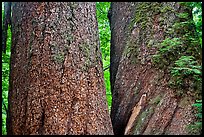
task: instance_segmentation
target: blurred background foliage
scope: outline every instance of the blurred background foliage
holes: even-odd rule
[[[96,9],[98,25],[100,41],[100,47],[102,52],[103,66],[104,71],[104,75],[106,90],[106,94],[109,110],[110,111],[112,99],[112,96],[110,88],[110,74],[109,70],[110,64],[110,39],[111,35],[109,21],[107,16],[109,8],[110,8],[110,2],[96,2]]]
[[[8,105],[8,96],[9,80],[10,64],[10,57],[11,51],[10,53],[11,39],[11,33],[10,26],[8,27],[7,36],[7,46],[6,53],[3,53],[2,51],[2,135],[6,135],[7,131],[6,133],[6,120],[7,112],[6,112]],[[3,3],[2,5],[2,26],[3,24]]]
[[[202,49],[202,2],[189,2],[189,4],[192,8],[193,9],[192,14],[193,12],[193,18],[196,28],[196,32],[198,33],[200,45]],[[198,99],[200,100],[195,100],[195,102],[192,106],[196,108],[197,110],[197,115],[196,113],[197,120],[198,121],[188,126],[190,130],[190,132],[198,132],[202,134],[202,99]],[[200,74],[202,78],[202,63],[201,65]],[[199,86],[202,86],[202,82],[201,85]],[[201,53],[202,55],[202,50]],[[202,91],[202,88],[201,89]]]
[[[96,2],[96,8],[98,25],[100,41],[100,45],[102,53],[103,64],[103,68],[109,68],[110,64],[110,37],[111,33],[110,30],[109,21],[107,17],[107,14],[110,6],[110,2]],[[10,57],[11,51],[10,53],[11,41],[11,32],[10,27],[9,25],[8,31],[7,46],[6,53],[2,53],[2,135],[6,135],[7,134],[6,129],[6,110],[8,106],[8,92],[9,82],[10,62]],[[193,7],[193,17],[196,28],[199,37],[201,48],[202,46],[202,2],[192,2],[188,3]],[[104,75],[106,90],[106,94],[109,110],[110,112],[111,107],[112,97],[110,89],[110,74],[109,69],[104,70]],[[198,122],[191,126],[191,129],[194,128],[198,129],[198,127],[202,129],[202,100],[196,100],[194,105],[192,106],[197,107],[198,111],[197,118],[198,116]],[[2,22],[3,20],[3,14],[4,10],[3,5],[3,1],[2,4]]]

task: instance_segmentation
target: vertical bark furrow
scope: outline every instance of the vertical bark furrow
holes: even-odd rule
[[[172,115],[171,116],[171,117],[168,122],[165,126],[163,131],[162,134],[166,134],[165,133],[173,119],[174,116],[175,118],[175,114],[177,110],[178,107],[178,103],[176,107],[174,110]]]

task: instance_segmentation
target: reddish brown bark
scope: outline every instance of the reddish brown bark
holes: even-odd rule
[[[12,38],[11,67],[10,80],[9,101],[8,134],[21,135],[38,134],[36,135],[55,134],[66,134],[70,135],[89,134],[113,134],[112,127],[107,104],[103,75],[101,55],[99,46],[97,22],[96,19],[95,3],[90,3],[82,2],[78,3],[74,2],[35,2],[29,3],[23,2],[13,3],[12,16]]]
[[[168,83],[170,77],[165,68],[159,69],[153,64],[152,57],[157,52],[156,44],[161,43],[165,38],[169,37],[173,38],[183,34],[179,32],[173,32],[171,35],[167,33],[168,29],[172,27],[172,26],[178,18],[176,14],[186,10],[192,18],[192,14],[190,10],[185,8],[178,3],[173,2],[151,3],[142,2],[130,3],[115,3],[113,2],[110,10],[111,34],[111,73],[112,99],[111,118],[115,135],[130,134],[189,134],[186,126],[195,121],[195,114],[193,111],[192,105],[196,99],[193,92],[183,94],[181,98],[176,95],[177,90],[169,88]],[[145,95],[146,99],[141,103],[141,97]],[[192,26],[189,31],[194,32],[196,31]]]

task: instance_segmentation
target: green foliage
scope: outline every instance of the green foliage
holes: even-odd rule
[[[110,35],[111,35],[110,31],[110,27],[108,17],[107,19],[108,11],[110,6],[110,2],[96,2],[96,6],[97,12],[96,10],[97,16],[98,26],[99,32],[100,42],[102,54],[102,56],[104,60],[108,60],[108,59],[110,55]]]
[[[193,56],[182,56],[176,61],[175,61],[174,65],[176,66],[172,67],[171,72],[172,77],[170,81],[171,82],[171,86],[173,86],[181,89],[185,88],[189,88],[191,85],[190,83],[186,84],[185,81],[185,80],[190,78],[192,82],[193,84],[194,82],[194,90],[198,90],[199,93],[201,90],[202,78],[201,80],[202,74],[201,67],[197,62]],[[186,87],[187,85],[188,87]]]
[[[196,114],[197,120],[198,121],[193,124],[191,124],[187,126],[189,133],[194,134],[201,133],[202,129],[202,100],[196,100],[196,102],[191,106],[193,106],[197,108],[197,112],[199,113]]]
[[[110,65],[110,37],[111,33],[110,32],[110,28],[109,21],[107,17],[109,8],[110,8],[110,2],[96,2],[96,9],[98,25],[100,41],[100,46],[102,53],[103,64],[103,68],[105,68]],[[112,96],[110,88],[110,73],[108,68],[105,72],[104,70],[104,75],[106,90],[106,95],[109,109],[110,111],[112,99]]]
[[[176,15],[180,18],[185,18],[183,19],[188,18],[189,14],[187,13],[179,13]]]
[[[7,134],[6,127],[6,119],[7,115],[4,105],[5,105],[7,110],[8,106],[8,93],[9,81],[10,65],[10,57],[11,51],[10,53],[11,39],[11,28],[9,25],[7,33],[7,45],[6,54],[2,52],[2,135],[6,135]],[[2,9],[2,16],[4,11]],[[3,20],[3,15],[2,17],[2,22]]]
[[[171,87],[180,89],[182,89],[177,91],[188,91],[185,89],[187,89],[191,88],[192,90],[200,92],[201,90],[202,78],[201,80],[202,75],[201,68],[201,50],[202,46],[200,46],[198,35],[200,32],[197,33],[193,31],[191,31],[194,26],[198,23],[193,21],[191,15],[190,17],[190,13],[184,11],[185,12],[175,14],[178,18],[178,19],[172,26],[167,33],[170,35],[160,43],[157,44],[158,49],[157,53],[153,56],[153,62],[158,68],[163,69],[167,69],[169,73],[170,71],[171,77],[169,83]],[[187,3],[187,8],[191,8],[192,3]],[[174,34],[175,38],[171,38],[171,34]],[[181,95],[185,92],[179,92],[179,95]],[[194,15],[195,13],[194,12],[193,17],[198,15]],[[186,6],[186,4],[180,3]],[[199,11],[199,15],[201,11]]]
[[[202,3],[200,2],[192,2],[193,7],[194,5],[193,16],[194,14],[193,19],[194,21],[196,26],[196,30],[198,34],[200,42],[201,47],[202,45]]]
[[[169,66],[172,64],[170,63],[176,60],[174,59],[179,58],[176,56],[179,56],[183,47],[182,46],[182,40],[181,42],[180,38],[166,38],[162,43],[158,45],[159,50],[158,50],[157,54],[153,55],[153,60],[154,64],[156,64],[159,68],[163,68],[167,66]]]
[[[194,10],[192,11],[193,15],[193,19],[195,23],[196,29],[197,32],[199,37],[201,47],[202,45],[202,2],[180,2],[180,4],[184,5]]]
[[[196,103],[191,106],[197,107],[198,112],[197,116],[199,116],[197,117],[202,119],[202,100],[196,100]]]
[[[173,70],[172,68],[171,72],[173,76],[177,76],[181,74],[177,73],[180,71],[184,71],[183,74],[188,75],[192,74],[197,75],[201,75],[202,71],[201,73],[201,66],[195,65],[198,63],[194,60],[196,59],[192,56],[183,56],[179,58],[175,63],[175,65],[178,67],[173,67]]]
[[[171,76],[169,82],[170,87],[177,89],[176,95],[181,96],[185,95],[186,91],[194,92],[192,93],[198,95],[201,93],[202,79],[202,64],[201,62],[202,48],[202,4],[201,2],[183,2],[179,3],[187,8],[185,9],[192,9],[193,16],[193,20],[189,13],[185,12],[175,14],[179,18],[168,31],[166,39],[161,42],[162,43],[157,44],[158,51],[153,57],[153,63],[159,68],[169,70],[166,72],[170,72]],[[198,121],[195,123],[187,126],[189,130],[189,133],[194,134],[200,133],[202,129],[202,100],[198,100],[193,106],[197,107],[198,113],[194,115],[198,116]],[[192,31],[195,26],[196,32]],[[173,39],[171,34],[174,34],[175,37]],[[199,97],[201,96],[196,96]]]

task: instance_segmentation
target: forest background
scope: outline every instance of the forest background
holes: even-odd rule
[[[109,110],[111,109],[111,104],[112,98],[110,84],[110,74],[109,70],[110,64],[110,36],[111,38],[110,26],[109,21],[107,17],[108,11],[110,7],[110,2],[96,2],[97,17],[99,32],[100,42],[100,46],[102,53],[103,64],[104,76],[106,88],[106,96],[108,104]],[[10,27],[9,25],[8,31],[7,42],[7,46],[6,53],[2,53],[2,135],[6,135],[7,134],[6,129],[6,121],[8,101],[9,78],[10,66],[10,58],[11,50],[10,52],[11,40],[11,32]],[[192,6],[193,8],[193,17],[196,27],[197,32],[199,36],[200,44],[202,47],[202,2],[189,2],[188,4]],[[198,111],[197,118],[198,116],[198,122],[193,126],[197,127],[201,127],[202,125],[202,100],[196,100],[194,106],[197,107]],[[2,1],[2,21],[3,23],[4,9],[4,4]]]

